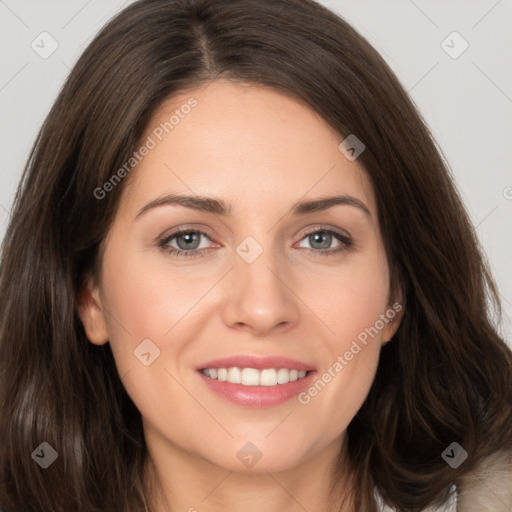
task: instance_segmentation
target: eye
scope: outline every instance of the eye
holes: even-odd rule
[[[208,244],[201,246],[204,239],[212,240],[206,232],[185,228],[176,231],[160,241],[158,245],[170,255],[191,258],[203,256],[209,249]],[[352,240],[346,235],[333,229],[317,229],[309,232],[300,240],[309,242],[310,247],[298,246],[317,256],[322,255],[324,256],[333,255],[349,249],[353,244]],[[336,246],[332,247],[333,242],[337,242]]]
[[[310,247],[304,247],[315,256],[322,255],[332,255],[349,249],[353,243],[349,237],[333,229],[316,229],[315,231],[311,231],[306,234],[301,241],[307,241],[310,245]],[[333,242],[338,242],[338,245],[332,247]],[[299,247],[303,247],[300,244]]]
[[[209,239],[210,237],[204,232],[199,230],[181,229],[168,236],[159,242],[159,246],[163,248],[168,253],[180,257],[194,257],[203,255],[205,247],[201,247],[201,242],[203,237]],[[172,243],[176,243],[177,247],[172,245]]]

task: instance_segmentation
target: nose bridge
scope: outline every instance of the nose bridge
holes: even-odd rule
[[[279,264],[279,260],[278,249],[272,240],[272,236],[267,236],[263,239],[259,236],[260,243],[254,236],[247,236],[236,248],[237,256],[235,263],[235,267],[236,281],[241,283],[241,291],[245,292],[240,296],[241,300],[250,294],[253,301],[259,297],[262,303],[266,300],[276,300],[282,295],[283,290],[279,289],[284,285],[276,277],[277,268]]]
[[[231,272],[229,302],[226,306],[226,322],[232,325],[244,324],[256,331],[266,332],[275,326],[283,323],[296,321],[298,312],[293,297],[286,285],[286,275],[279,269],[282,259],[271,235],[259,235],[259,240],[254,236],[249,236],[242,240],[236,248],[236,252],[233,271]]]

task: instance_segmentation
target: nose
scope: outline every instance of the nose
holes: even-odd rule
[[[230,328],[243,329],[251,332],[253,336],[263,337],[275,329],[286,330],[297,324],[299,317],[299,307],[300,301],[293,290],[293,281],[292,274],[284,268],[285,262],[269,248],[264,250],[255,260],[250,263],[236,253],[234,261],[234,267],[229,274],[229,282],[225,282],[225,299],[223,307],[223,320]]]

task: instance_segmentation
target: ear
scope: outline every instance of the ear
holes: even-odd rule
[[[99,288],[95,283],[92,277],[88,276],[82,288],[78,294],[78,313],[84,326],[85,331],[89,340],[94,344],[99,345],[103,345],[109,341],[107,326],[100,297]]]
[[[403,297],[403,292],[400,287],[395,296],[395,300],[391,301],[386,312],[386,316],[388,320],[382,330],[382,345],[384,345],[391,340],[400,326],[403,316],[405,308]]]

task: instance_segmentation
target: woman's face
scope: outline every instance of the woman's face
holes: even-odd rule
[[[370,181],[356,160],[351,161],[337,148],[343,140],[313,110],[269,88],[218,81],[172,98],[160,107],[140,141],[137,167],[131,172],[105,245],[100,279],[90,280],[80,312],[90,341],[99,345],[109,341],[125,388],[142,415],[148,446],[155,451],[185,453],[232,471],[278,471],[293,467],[340,444],[346,428],[366,398],[375,374],[381,345],[391,337],[399,322],[396,305],[390,294],[388,264],[377,220],[376,202]],[[189,196],[187,201],[171,202],[170,197]],[[343,197],[338,201],[321,202],[333,196]],[[209,377],[200,370],[214,368]]]

